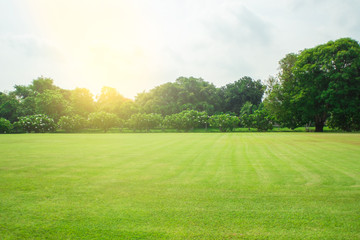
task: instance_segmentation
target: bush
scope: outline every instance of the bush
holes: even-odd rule
[[[75,132],[80,130],[81,129],[85,128],[86,120],[82,117],[79,115],[76,115],[72,116],[63,116],[59,119],[58,126],[62,129],[63,129],[67,132]]]
[[[10,133],[13,128],[13,126],[10,121],[4,118],[0,118],[0,133]]]
[[[22,117],[19,118],[19,122],[18,123],[24,131],[28,132],[28,133],[32,132],[39,133],[51,132],[55,132],[56,128],[56,125],[53,119],[43,114],[36,114],[38,115],[33,115]]]
[[[221,132],[232,131],[233,131],[234,128],[239,125],[240,121],[240,119],[236,116],[232,116],[229,114],[218,114],[220,115],[215,115],[211,116],[209,120],[210,126],[214,127],[218,127]]]
[[[89,114],[88,120],[91,126],[97,128],[104,130],[104,132],[107,132],[107,130],[118,125],[119,125],[119,121],[118,117],[114,114],[101,111],[102,112],[96,112]]]
[[[257,110],[252,114],[251,113],[250,118],[252,122],[252,126],[258,129],[256,130],[258,131],[264,131],[271,130],[273,127],[273,118],[266,109],[262,108],[261,110],[261,108]]]
[[[134,131],[137,130],[144,130],[149,131],[150,129],[158,127],[161,124],[162,120],[162,116],[159,114],[149,113],[151,114],[138,113],[133,115],[132,115],[128,121],[127,122],[128,127],[133,129]]]
[[[203,127],[207,128],[208,120],[208,116],[206,112],[199,112],[195,110],[186,110],[179,113],[166,116],[164,120],[163,125],[168,128],[174,128],[178,130],[183,130],[188,131],[195,128],[199,127]]]

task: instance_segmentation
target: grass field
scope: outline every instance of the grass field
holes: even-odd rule
[[[0,239],[6,239],[360,239],[360,134],[310,133],[155,133],[151,134],[34,134],[0,135]]]

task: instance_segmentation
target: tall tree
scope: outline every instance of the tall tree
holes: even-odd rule
[[[293,68],[299,55],[292,53],[285,55],[285,57],[279,61],[279,73],[277,78],[271,77],[268,80],[266,93],[267,97],[264,101],[265,107],[267,109],[274,115],[275,121],[285,127],[292,129],[301,126],[304,122],[308,122],[307,119],[303,119],[302,114],[300,110],[301,106],[298,106],[293,95],[294,86],[296,81],[293,72]]]
[[[312,119],[315,123],[315,131],[322,132],[326,120],[331,116],[334,126],[347,131],[351,130],[352,126],[360,126],[360,62],[360,44],[354,40],[347,38],[331,41],[326,44],[320,45],[314,48],[305,50],[301,53],[294,67],[294,73],[296,80],[294,88],[294,96],[303,116],[308,119]]]
[[[268,100],[275,111],[278,119],[286,119],[295,126],[308,123],[310,121],[315,122],[315,132],[322,132],[326,121],[329,120],[331,126],[347,131],[360,129],[360,46],[357,41],[347,38],[329,42],[301,52],[295,59],[289,61],[288,55],[283,62],[290,64],[284,65],[280,62],[282,72],[280,72],[280,83],[276,85]],[[279,117],[281,114],[288,117]]]

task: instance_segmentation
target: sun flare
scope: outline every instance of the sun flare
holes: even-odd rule
[[[152,69],[151,63],[155,62],[152,53],[152,35],[147,31],[145,20],[142,16],[140,10],[135,8],[132,3],[128,1],[92,2],[82,1],[71,2],[71,8],[68,1],[57,1],[56,3],[42,0],[28,2],[28,6],[31,10],[30,12],[36,24],[41,31],[42,37],[53,43],[60,52],[63,64],[71,69],[67,77],[73,78],[73,83],[85,86],[93,92],[99,92],[102,86],[117,86],[120,92],[126,96],[132,96],[137,89],[133,89],[129,86],[129,82],[136,81],[138,86],[146,85],[146,77]]]

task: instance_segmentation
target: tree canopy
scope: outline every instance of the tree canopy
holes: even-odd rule
[[[103,87],[100,94],[95,98],[87,88],[77,88],[73,90],[63,89],[55,85],[53,79],[42,76],[32,81],[28,86],[20,85],[15,85],[13,91],[7,92],[0,92],[0,113],[1,123],[5,129],[17,129],[22,119],[25,127],[25,119],[35,123],[39,119],[52,119],[56,125],[67,131],[77,131],[86,125],[101,128],[105,131],[112,127],[127,126],[136,130],[149,130],[155,127],[167,127],[186,131],[199,127],[206,128],[210,126],[217,127],[222,131],[230,131],[239,126],[256,129],[263,131],[270,129],[275,125],[294,129],[300,126],[315,126],[315,131],[323,131],[324,125],[346,131],[355,131],[360,129],[360,46],[358,42],[349,38],[343,38],[294,53],[289,53],[279,61],[279,74],[275,77],[270,77],[266,85],[260,80],[255,80],[249,76],[245,76],[234,82],[221,87],[217,87],[201,78],[189,77],[179,77],[175,81],[162,84],[146,92],[139,93],[134,101],[123,96],[113,87]]]
[[[327,120],[334,127],[347,131],[359,129],[360,125],[360,47],[359,43],[354,40],[348,38],[344,38],[314,47],[310,49],[306,49],[297,55],[292,54],[285,57],[280,63],[279,83],[274,86],[272,91],[267,100],[270,108],[277,117],[277,120],[282,120],[287,126],[296,127],[311,121],[315,123],[315,131],[319,132],[323,131],[324,126]]]

